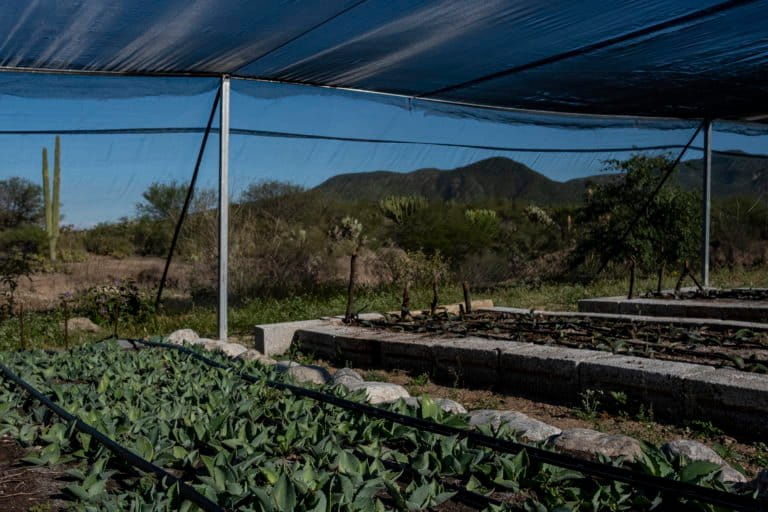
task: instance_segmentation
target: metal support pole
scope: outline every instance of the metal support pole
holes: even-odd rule
[[[218,288],[219,299],[218,312],[218,338],[223,341],[227,341],[228,333],[228,325],[227,321],[228,307],[228,216],[229,210],[228,169],[230,114],[230,79],[229,75],[223,75],[221,81],[220,132],[219,179],[219,240],[218,255],[219,265]]]
[[[712,161],[712,124],[711,120],[706,120],[704,130],[703,179],[702,202],[702,235],[701,250],[702,268],[701,272],[702,286],[706,287],[709,286],[710,247],[710,228],[711,206],[711,183]]]

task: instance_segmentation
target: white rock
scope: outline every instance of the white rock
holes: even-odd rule
[[[455,414],[466,414],[467,412],[466,408],[461,404],[453,400],[445,398],[431,398],[443,411]],[[411,407],[421,407],[421,397],[406,397],[403,401]]]
[[[589,429],[577,428],[564,431],[550,440],[551,444],[564,452],[588,458],[593,458],[600,454],[612,458],[622,458],[627,461],[632,462],[642,457],[642,447],[638,441],[628,436],[616,434],[612,435]]]
[[[174,344],[180,345],[186,342],[193,342],[199,339],[198,334],[194,330],[190,329],[181,329],[175,331],[168,336],[168,342]]]
[[[331,377],[328,371],[324,368],[315,365],[309,366],[299,365],[290,367],[284,372],[298,383],[311,383],[320,385],[324,385],[331,381]]]
[[[221,349],[224,344],[224,342],[217,340],[207,339],[207,340],[202,343],[202,344],[206,350],[212,351],[217,350],[221,350]]]
[[[372,404],[377,404],[394,401],[401,398],[406,398],[410,396],[406,389],[402,386],[395,384],[380,382],[373,382],[365,381],[347,386],[351,391],[366,390],[367,401]]]
[[[291,367],[298,366],[302,366],[298,363],[293,361],[287,360],[281,360],[276,362],[276,368],[280,371],[285,371],[289,369]]]
[[[247,351],[248,349],[242,345],[235,343],[221,343],[220,350],[230,357],[235,358]]]
[[[474,410],[469,413],[471,426],[490,424],[495,428],[499,428],[500,425],[505,425],[521,437],[530,441],[542,441],[562,432],[561,429],[536,419],[530,417],[521,412],[505,410]]]
[[[237,359],[248,360],[253,360],[257,361],[263,365],[275,365],[276,361],[258,351],[253,349],[249,349],[237,356]]]
[[[361,383],[364,379],[355,370],[348,368],[342,368],[335,373],[333,377],[333,383],[335,384],[342,385],[348,388],[349,386]]]
[[[81,332],[91,332],[93,333],[98,332],[102,329],[98,325],[93,322],[88,318],[84,317],[75,317],[67,320],[67,327],[70,332],[80,331]]]
[[[747,480],[745,476],[726,463],[716,452],[707,446],[697,441],[684,439],[678,439],[666,443],[662,446],[662,450],[671,455],[676,456],[683,456],[692,461],[707,461],[721,466],[720,480],[726,483],[745,483]]]

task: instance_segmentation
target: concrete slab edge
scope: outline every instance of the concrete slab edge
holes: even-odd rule
[[[493,307],[491,308],[483,308],[484,311],[506,312],[516,314],[530,314],[551,317],[563,316],[573,318],[596,318],[609,320],[642,322],[683,325],[707,325],[725,327],[768,330],[768,323],[718,319],[714,318],[697,318],[687,317],[643,315],[612,313],[580,311],[554,311],[516,308],[512,307]]]

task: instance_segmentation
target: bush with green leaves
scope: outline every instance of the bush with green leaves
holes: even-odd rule
[[[26,224],[37,224],[43,217],[42,187],[25,178],[16,176],[0,180],[0,228],[4,229],[13,228]]]
[[[20,251],[26,254],[44,256],[48,250],[48,241],[46,232],[40,226],[29,224],[25,224],[0,231],[0,252],[15,251]]]
[[[115,335],[119,323],[129,319],[135,322],[140,322],[149,318],[154,312],[154,304],[149,294],[139,288],[133,280],[127,279],[125,280],[117,280],[110,284],[92,287],[78,294],[75,300],[75,309],[81,314],[103,324],[113,326]]]
[[[655,269],[661,275],[665,266],[669,267],[694,257],[698,230],[695,193],[685,191],[668,182],[654,195],[656,188],[673,162],[666,156],[651,157],[642,155],[635,155],[627,160],[610,160],[606,162],[606,171],[618,173],[603,182],[591,185],[588,189],[584,206],[579,210],[577,219],[581,229],[581,235],[574,253],[576,263],[583,263],[593,257],[601,262],[628,263],[632,269]],[[639,215],[646,203],[648,209]]]

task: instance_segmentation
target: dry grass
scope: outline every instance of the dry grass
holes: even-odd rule
[[[86,261],[60,264],[56,270],[34,274],[30,279],[21,279],[17,297],[23,301],[28,309],[43,310],[57,307],[60,295],[68,291],[75,292],[123,279],[133,279],[141,286],[154,288],[158,286],[165,263],[163,259],[155,257],[130,257],[121,259],[105,256],[90,255]],[[167,285],[170,291],[178,293],[189,289],[188,283],[190,271],[189,265],[179,262],[174,262],[171,267]]]

